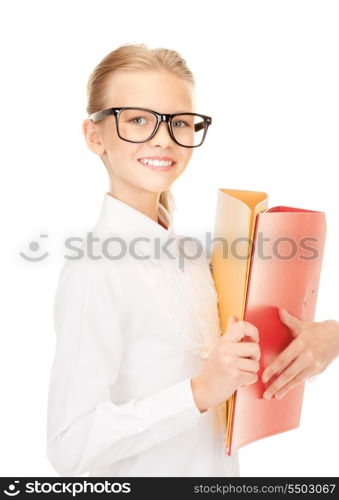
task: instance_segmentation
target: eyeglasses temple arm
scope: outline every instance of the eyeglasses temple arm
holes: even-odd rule
[[[109,115],[113,114],[113,110],[112,109],[108,109],[106,110],[100,111],[92,113],[89,117],[92,121],[96,122],[104,118]]]
[[[207,123],[207,125],[211,124],[211,120],[209,119],[207,122],[203,121],[200,122],[194,125],[194,129],[196,133],[197,132],[202,129],[205,128],[205,123]]]

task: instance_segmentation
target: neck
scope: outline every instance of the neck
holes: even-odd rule
[[[113,186],[112,183],[108,194],[115,198],[131,206],[137,210],[141,212],[153,220],[158,223],[158,205],[160,197],[160,193],[152,192],[141,189],[142,188],[132,187],[135,189],[121,189],[115,182]]]

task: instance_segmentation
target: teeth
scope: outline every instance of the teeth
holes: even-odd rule
[[[172,164],[174,162],[170,161],[153,160],[149,159],[140,159],[140,162],[153,166],[168,166]]]

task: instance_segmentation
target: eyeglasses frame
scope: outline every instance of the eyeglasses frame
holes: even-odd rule
[[[117,133],[120,139],[133,143],[141,143],[146,142],[152,138],[157,132],[162,121],[167,122],[168,130],[171,137],[175,143],[183,147],[190,148],[198,147],[202,145],[206,136],[208,128],[212,123],[212,118],[209,116],[191,112],[169,114],[156,112],[156,111],[140,107],[114,107],[92,113],[89,117],[93,122],[97,122],[111,115],[115,115],[117,129]],[[123,138],[120,134],[119,127],[119,118],[122,110],[133,109],[149,112],[156,116],[157,122],[153,133],[146,139],[142,141],[134,141]],[[203,118],[203,125],[199,124],[195,124],[195,130],[196,132],[204,128],[204,133],[200,144],[192,146],[184,145],[178,142],[174,136],[172,128],[172,119],[176,116],[180,116],[183,115],[195,115]]]

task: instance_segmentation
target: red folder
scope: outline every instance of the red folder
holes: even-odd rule
[[[222,332],[224,332],[229,318],[232,314],[253,324],[258,328],[261,353],[258,381],[252,385],[240,387],[226,403],[225,413],[226,423],[226,446],[228,456],[244,445],[256,440],[299,427],[305,382],[300,383],[279,400],[275,398],[263,400],[265,385],[261,381],[261,375],[264,369],[293,339],[289,329],[281,322],[277,310],[283,307],[291,314],[302,320],[314,321],[314,317],[326,234],[326,222],[324,212],[284,206],[278,206],[267,209],[268,194],[259,192],[221,189],[219,193],[214,238],[221,236],[229,241],[234,237],[247,239],[248,259],[240,259],[240,252],[225,257],[219,244],[212,249],[211,268],[219,300],[218,305]]]

